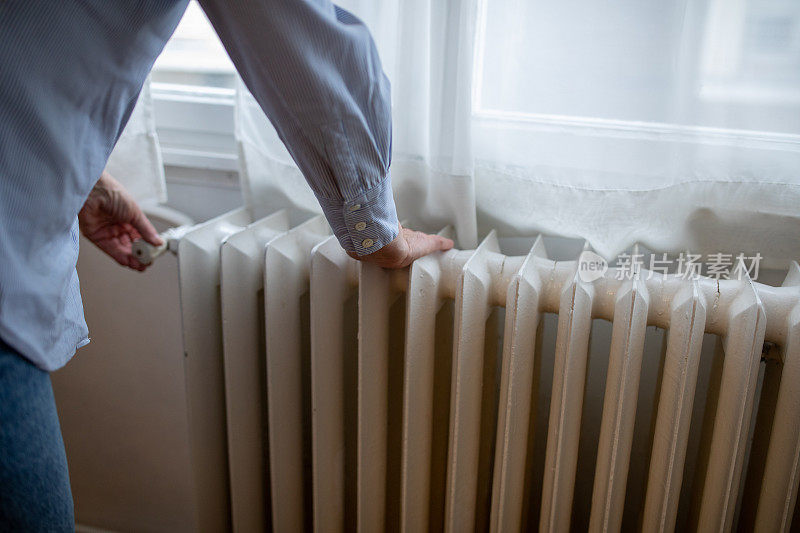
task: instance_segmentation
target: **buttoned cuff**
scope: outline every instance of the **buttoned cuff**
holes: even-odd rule
[[[383,181],[358,196],[341,201],[324,198],[318,198],[323,211],[335,235],[344,249],[359,256],[371,254],[379,250],[396,238],[399,230],[399,225],[392,191],[390,174],[387,174]]]

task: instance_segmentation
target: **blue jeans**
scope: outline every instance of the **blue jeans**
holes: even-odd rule
[[[53,532],[74,531],[74,512],[65,451],[49,375],[35,366],[0,339],[0,531]]]

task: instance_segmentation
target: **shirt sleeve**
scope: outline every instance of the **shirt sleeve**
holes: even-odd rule
[[[199,0],[243,80],[274,126],[314,192],[336,236],[344,249],[360,256],[377,251],[397,236],[398,224],[389,171],[391,156],[391,115],[389,82],[384,74],[375,45],[367,28],[359,19],[326,0],[254,0],[239,2],[224,0]]]

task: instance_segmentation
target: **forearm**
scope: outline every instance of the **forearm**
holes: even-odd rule
[[[392,241],[397,235],[397,218],[390,184],[391,116],[388,81],[383,73],[374,44],[365,26],[356,19],[334,8],[328,0],[272,0],[231,3],[218,0],[200,1],[248,87],[274,125],[317,197],[339,241],[346,250],[360,256],[372,253]]]

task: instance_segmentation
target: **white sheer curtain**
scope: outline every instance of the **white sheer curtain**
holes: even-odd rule
[[[496,228],[506,236],[544,234],[586,238],[598,252],[610,259],[637,241],[656,251],[759,253],[773,261],[800,258],[800,2],[793,0],[619,0],[610,3],[587,0],[345,0],[341,5],[364,20],[374,35],[392,85],[394,149],[392,168],[399,215],[430,231],[448,222],[457,228],[461,248],[475,245],[476,233]],[[253,205],[292,205],[317,211],[315,201],[258,108],[243,93],[237,115],[246,191]]]
[[[149,77],[144,85],[134,109],[126,126],[116,144],[107,162],[106,170],[124,185],[137,201],[151,203],[165,202],[167,200],[163,162],[155,125],[153,105],[150,89]]]
[[[618,0],[612,3],[589,0],[486,0],[482,7],[478,57],[483,58],[475,100],[474,151],[476,158],[476,191],[481,228],[496,227],[508,234],[550,233],[585,238],[608,259],[636,242],[658,251],[760,253],[771,260],[800,258],[800,3],[793,0],[698,0],[686,1]]]

